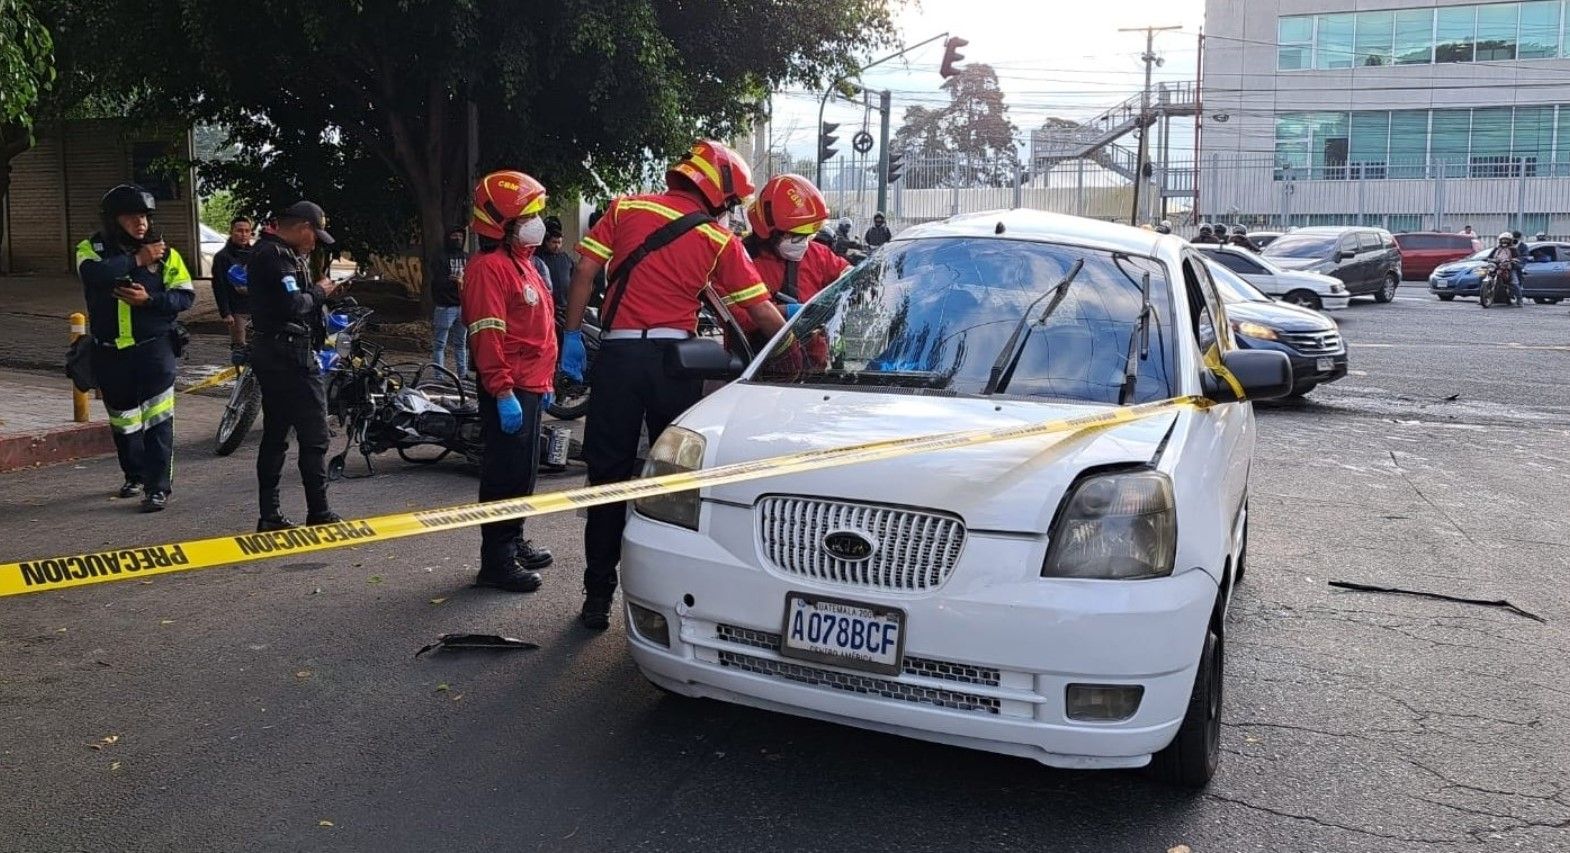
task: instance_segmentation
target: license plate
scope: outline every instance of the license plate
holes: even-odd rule
[[[1325,358],[1324,357],[1316,359],[1316,368],[1318,372],[1331,372],[1334,368],[1334,360],[1331,358]]]
[[[787,592],[780,653],[787,657],[886,674],[898,674],[901,669],[905,613],[900,609],[839,599]]]
[[[1442,280],[1437,280],[1433,282],[1436,289],[1448,289],[1450,285],[1449,286],[1449,282]]]

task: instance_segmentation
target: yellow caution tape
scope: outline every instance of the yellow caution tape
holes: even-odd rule
[[[239,370],[235,367],[228,367],[186,388],[181,392],[186,394],[193,393],[221,384],[237,377]]]
[[[467,527],[788,474],[901,457],[911,454],[1056,434],[1069,435],[1112,427],[1166,412],[1213,405],[1203,397],[1187,396],[1037,424],[884,440],[844,447],[807,451],[711,468],[519,498],[380,516],[366,519],[263,533],[240,534],[168,544],[126,548],[0,564],[0,597],[67,588],[248,562]]]

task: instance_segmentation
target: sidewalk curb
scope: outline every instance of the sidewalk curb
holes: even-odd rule
[[[29,468],[47,466],[63,462],[111,454],[115,452],[111,431],[105,422],[70,425],[32,433],[0,436],[0,473]]]

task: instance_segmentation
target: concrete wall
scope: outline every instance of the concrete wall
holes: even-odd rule
[[[191,157],[189,130],[174,127],[148,128],[120,119],[93,119],[50,123],[37,127],[37,146],[12,160],[11,187],[5,200],[7,224],[5,244],[0,245],[0,267],[12,273],[74,273],[74,245],[99,228],[99,201],[108,188],[133,180],[133,147],[144,142],[165,142],[172,157]],[[177,249],[195,275],[201,265],[195,201],[189,172],[176,183],[174,200],[159,200],[154,222],[169,245]]]

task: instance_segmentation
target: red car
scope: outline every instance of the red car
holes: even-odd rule
[[[1403,278],[1407,280],[1426,280],[1439,265],[1467,257],[1483,248],[1481,241],[1475,237],[1463,234],[1436,232],[1413,232],[1393,235],[1399,249],[1402,261]]]

